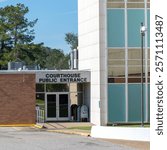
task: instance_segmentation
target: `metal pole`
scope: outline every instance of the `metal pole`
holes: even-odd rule
[[[142,66],[141,73],[141,125],[143,128],[144,124],[144,95],[143,80],[143,50],[144,44],[143,46],[144,41],[145,31],[141,31],[141,68]],[[143,25],[143,23],[141,23],[141,28]]]
[[[145,36],[144,40],[145,38],[144,44],[145,42],[144,46],[145,52],[144,51],[145,58],[144,56],[145,60],[144,63],[145,61],[144,71],[145,69],[145,80],[144,84],[145,82],[145,87],[144,92],[145,90],[145,97],[144,95],[145,99],[145,102],[144,102],[146,110],[145,108],[145,116],[146,116],[145,120],[148,122],[149,122],[148,109],[149,105],[148,107],[148,39],[147,41],[148,37],[148,33],[146,32],[145,31]],[[148,20],[147,21],[148,17],[147,14],[148,16],[147,10],[148,12],[147,5],[148,0],[144,0],[145,6],[144,12],[146,13],[144,13],[145,25],[147,30]]]
[[[125,8],[124,12],[125,20],[125,24],[124,29],[125,27],[125,113],[126,123],[128,123],[128,25],[127,21],[128,23],[127,12],[127,0],[125,0]]]

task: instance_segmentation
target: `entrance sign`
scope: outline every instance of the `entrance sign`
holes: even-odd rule
[[[56,71],[40,71],[36,72],[36,83],[75,83],[73,82],[78,83],[83,83],[90,82],[90,72],[88,71],[60,71],[54,70]]]

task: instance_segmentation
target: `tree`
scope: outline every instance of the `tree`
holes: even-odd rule
[[[58,49],[49,49],[49,51],[48,55],[46,59],[46,68],[51,69],[69,69],[68,60],[69,62],[69,55],[65,55],[62,50]]]
[[[16,44],[18,45],[14,48],[19,52],[19,56],[20,60],[24,61],[26,65],[39,65],[41,69],[68,69],[68,55],[65,55],[62,50],[56,49],[52,49],[43,45],[43,43],[38,44],[30,43],[32,44],[20,45]]]
[[[68,65],[69,55],[65,55],[62,50],[58,49],[54,49],[47,47],[45,47],[43,43],[35,44],[33,41],[35,37],[34,35],[35,35],[33,28],[37,21],[37,19],[33,21],[30,21],[24,16],[29,12],[28,7],[25,7],[24,4],[18,4],[15,6],[7,6],[3,8],[0,8],[0,69],[7,69],[7,63],[10,61],[20,61],[25,62],[26,65],[39,65],[43,69],[68,69]],[[68,34],[67,41],[73,45],[73,47],[77,47],[75,41],[75,36]]]
[[[0,67],[3,68],[4,64],[5,66],[8,61],[11,61],[19,59],[20,54],[18,53],[22,52],[17,48],[21,46],[19,45],[24,45],[32,43],[32,42],[35,37],[33,28],[37,21],[37,19],[33,21],[29,21],[25,16],[29,11],[28,7],[25,7],[24,4],[18,4],[15,6],[7,6],[3,8],[0,8]]]
[[[77,49],[78,45],[78,35],[74,33],[66,33],[65,36],[65,41],[68,42],[66,43],[70,45],[71,50],[76,49]]]
[[[15,50],[19,53],[18,58],[26,63],[26,65],[40,65],[41,68],[45,68],[46,60],[46,58],[48,55],[43,45],[43,43],[37,44],[32,43],[28,44],[24,44],[26,45],[20,44],[21,45],[17,44],[17,47],[16,45]],[[15,53],[14,50],[13,52]]]

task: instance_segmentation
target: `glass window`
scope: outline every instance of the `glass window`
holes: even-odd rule
[[[44,84],[36,84],[36,92],[44,92]]]
[[[150,58],[150,49],[148,49],[148,61]]]
[[[120,122],[118,123],[123,122],[124,122],[126,117],[125,112],[126,110],[125,105],[126,107],[125,102],[125,84],[109,84],[108,87],[108,122],[111,123]]]
[[[45,108],[45,94],[43,93],[36,93],[36,105],[43,109]]]
[[[77,84],[78,92],[82,92],[83,90],[83,84],[79,83]]]
[[[131,77],[141,76],[141,65],[140,67],[134,66],[129,66],[128,69],[128,76]]]
[[[148,25],[147,23],[147,27],[148,41],[148,47],[150,47],[150,10],[148,10],[147,13],[147,21]]]
[[[150,3],[151,2],[147,3],[147,8],[150,8]]]
[[[113,67],[115,66],[109,66],[108,73],[109,73],[109,77],[124,77],[125,75],[125,67],[119,66]]]
[[[148,77],[150,77],[150,66],[148,66]]]
[[[128,83],[141,83],[141,77],[134,77],[132,78],[128,78]]]
[[[59,117],[68,117],[68,94],[60,94],[59,97]]]
[[[127,8],[144,8],[144,3],[128,3],[127,6]]]
[[[106,2],[124,2],[126,0],[109,0]]]
[[[147,79],[149,84],[150,82],[150,71],[148,71],[148,78]]]
[[[144,10],[142,9],[128,9],[128,47],[141,47],[141,41],[140,30],[141,22],[144,22]]]
[[[108,3],[107,6],[107,8],[124,8],[125,7],[125,3]]]
[[[113,66],[120,66],[124,67],[125,63],[125,60],[109,60],[108,65]]]
[[[141,66],[141,60],[129,60],[128,63],[129,66]]]
[[[125,83],[125,78],[117,77],[109,77],[108,79],[108,83]]]
[[[150,65],[150,60],[148,60],[147,62],[148,64],[148,68]]]
[[[135,60],[133,59],[137,60],[141,60],[141,48],[139,49],[128,49],[128,59],[131,60]]]
[[[48,94],[47,97],[47,117],[50,118],[55,118],[57,116],[56,111],[56,95],[54,94]]]
[[[124,10],[122,9],[108,9],[108,14],[107,18],[108,16],[108,21],[107,25],[108,29],[108,47],[124,47],[125,43],[124,36]]]
[[[123,49],[108,49],[108,58],[109,60],[118,59],[125,59],[125,50]]]
[[[46,92],[69,92],[69,88],[68,84],[46,84]]]
[[[128,0],[128,2],[144,2],[144,0]]]
[[[128,121],[137,122],[141,120],[141,84],[128,84]]]
[[[128,49],[128,60],[133,61],[133,60],[140,61],[141,61],[141,48],[139,49]],[[147,58],[149,62],[150,60],[150,49],[148,49],[147,55],[148,53],[148,58]],[[144,50],[144,54],[145,56],[145,52]],[[146,56],[142,57],[145,58],[145,57]],[[145,61],[145,60],[144,59],[144,61]]]
[[[141,22],[144,22],[144,9],[128,9],[128,46],[131,47],[141,47],[141,39],[140,30]],[[148,48],[150,45],[150,10],[148,10],[147,13],[147,17],[148,23],[147,27],[148,41]]]

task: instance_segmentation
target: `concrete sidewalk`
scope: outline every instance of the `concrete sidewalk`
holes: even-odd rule
[[[91,131],[92,130],[87,129],[89,130],[86,129],[86,130],[83,128],[89,128],[91,129],[91,126],[93,126],[93,124],[86,122],[47,122],[49,123],[44,123],[43,126],[46,130],[47,128],[47,131],[52,132],[62,133],[67,134],[75,134],[85,136],[90,136]]]
[[[43,125],[44,129],[48,131],[49,132],[53,132],[67,134],[73,134],[85,136],[91,136],[90,133],[91,135],[91,130],[76,129],[80,127],[82,128],[83,127],[89,127],[93,126],[93,124],[86,122],[56,122],[52,123],[54,122],[50,122],[48,123],[44,123]],[[137,150],[149,150],[150,148],[150,142],[133,141],[120,140],[108,139],[100,139],[98,140],[102,140],[117,144],[122,145],[128,146],[136,149]]]
[[[63,129],[75,127],[85,127],[90,126],[90,127],[94,125],[88,122],[47,122],[49,123],[44,123],[44,126],[49,129]]]

